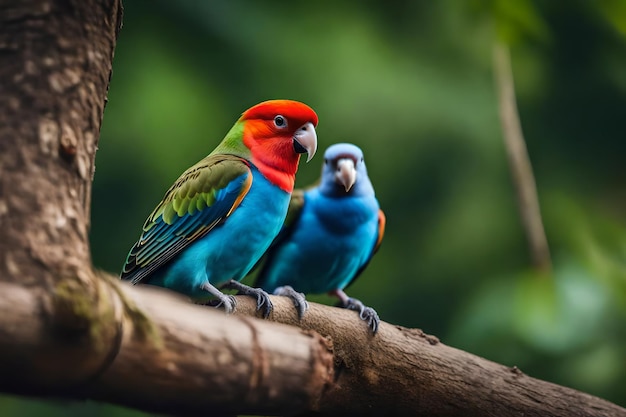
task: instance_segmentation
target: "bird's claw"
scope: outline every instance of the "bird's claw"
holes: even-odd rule
[[[219,302],[215,305],[215,308],[220,308],[218,307],[223,306],[226,313],[227,314],[231,314],[235,311],[236,305],[236,300],[234,296],[230,295],[223,295],[225,296],[218,298]]]
[[[298,318],[301,320],[309,307],[304,294],[300,292],[297,292],[292,286],[286,285],[276,288],[273,293],[275,295],[283,296],[287,297],[291,299],[296,309],[298,314]]]
[[[237,290],[238,294],[256,297],[257,301],[256,309],[257,311],[263,309],[262,314],[263,318],[267,318],[273,309],[273,305],[270,298],[269,294],[263,290],[259,288],[254,288],[246,285],[234,280],[229,280],[222,288]]]
[[[223,306],[226,314],[230,314],[235,311],[236,303],[236,299],[231,295],[224,294],[212,285],[207,282],[202,284],[200,288],[205,291],[214,296],[216,299],[209,300],[208,302],[201,304],[212,306],[216,308]]]
[[[380,319],[377,313],[372,307],[366,307],[360,312],[359,317],[366,322],[371,329],[373,334],[376,334],[378,330],[380,322]]]
[[[349,297],[343,307],[352,310],[359,312],[359,318],[367,323],[373,334],[377,333],[380,323],[380,319],[377,313],[374,309],[370,307],[366,307],[360,300],[353,298]]]

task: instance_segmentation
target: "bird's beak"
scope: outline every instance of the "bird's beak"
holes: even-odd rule
[[[312,159],[316,152],[317,148],[317,138],[315,128],[311,122],[307,122],[297,130],[293,138],[293,143],[294,149],[296,153],[306,153],[308,154],[306,162],[308,162]]]
[[[346,192],[349,191],[356,181],[357,172],[356,172],[354,160],[350,158],[340,158],[337,163],[337,170],[335,174],[336,181],[344,186]]]

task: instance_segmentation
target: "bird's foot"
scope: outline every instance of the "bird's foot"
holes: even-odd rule
[[[226,314],[230,314],[234,312],[236,307],[236,300],[234,296],[230,295],[224,294],[212,285],[206,281],[200,288],[208,292],[212,295],[217,298],[216,303],[207,303],[217,308],[223,305]]]
[[[356,311],[359,313],[359,318],[365,321],[370,329],[371,329],[373,334],[377,333],[380,323],[380,319],[377,313],[373,308],[365,306],[360,300],[347,296],[343,290],[333,290],[329,294],[337,297],[340,299],[341,305],[344,308]]]
[[[360,300],[353,298],[349,297],[348,302],[344,304],[344,308],[345,308],[359,312],[359,318],[365,321],[371,330],[374,335],[378,330],[380,322],[380,319],[377,313],[373,308],[365,306]]]
[[[277,287],[272,294],[287,297],[291,299],[298,313],[298,316],[300,320],[302,319],[309,306],[304,294],[300,292],[298,292],[292,287],[288,285],[284,285],[286,286]]]
[[[257,301],[256,309],[259,310],[263,309],[263,318],[267,318],[273,309],[273,305],[271,301],[268,293],[263,290],[259,288],[254,288],[246,285],[234,280],[230,280],[221,287],[223,288],[237,290],[238,294],[256,297]]]
[[[226,314],[230,314],[234,312],[236,307],[236,300],[234,296],[230,295],[223,294],[223,296],[222,297],[218,297],[218,301],[220,301],[214,306],[217,308],[223,306],[226,313]]]

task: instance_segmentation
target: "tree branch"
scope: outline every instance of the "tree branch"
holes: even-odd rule
[[[448,346],[417,329],[408,329],[382,322],[378,334],[373,337],[355,312],[312,303],[303,320],[299,322],[291,301],[282,297],[271,297],[275,307],[270,319],[284,324],[271,323],[251,317],[257,314],[255,300],[239,296],[236,316],[229,316],[210,307],[195,306],[170,292],[150,287],[131,287],[108,275],[100,281],[109,286],[110,304],[117,306],[107,321],[92,324],[92,329],[116,328],[118,336],[100,345],[92,343],[84,335],[57,333],[40,312],[40,304],[46,297],[10,283],[0,283],[0,368],[0,390],[27,395],[52,395],[68,398],[92,398],[146,410],[182,415],[202,413],[255,414],[269,415],[307,413],[318,415],[477,416],[489,415],[562,416],[625,416],[626,410],[596,397],[526,376],[518,368],[500,365]],[[79,358],[98,357],[96,366]],[[66,370],[65,376],[54,370],[57,366]]]
[[[86,345],[73,335],[54,334],[40,311],[41,298],[34,292],[13,284],[0,282],[0,370],[0,391],[31,395],[53,395],[66,398],[91,398],[156,412],[180,415],[206,413],[248,414],[252,413],[271,414],[293,413],[310,410],[333,376],[333,359],[330,342],[314,332],[244,317],[232,317],[210,307],[196,306],[169,293],[147,287],[138,288],[119,283],[110,283],[118,288],[111,292],[120,313],[123,302],[127,303],[126,313],[98,326],[116,328],[119,336],[102,345]],[[91,374],[84,369],[83,352],[98,358],[98,366],[89,366]],[[58,366],[67,370],[64,377],[54,370],[50,379],[50,369]],[[82,375],[82,380],[75,379],[76,374]]]
[[[626,416],[626,410],[609,402],[578,391],[527,376],[515,366],[507,367],[440,343],[436,337],[427,335],[418,329],[409,329],[382,322],[377,334],[373,337],[355,312],[313,303],[300,323],[290,300],[280,297],[272,298],[275,308],[269,319],[278,322],[316,331],[332,339],[335,356],[335,378],[316,403],[315,415],[387,415],[408,416],[412,415],[445,416],[535,416],[539,417],[604,416]],[[254,300],[238,298],[237,314],[256,315]]]

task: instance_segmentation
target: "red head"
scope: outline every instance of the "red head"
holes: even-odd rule
[[[293,190],[295,177],[301,153],[308,153],[307,163],[316,152],[317,142],[315,128],[318,122],[318,118],[315,112],[308,106],[300,102],[288,100],[271,100],[259,104],[245,111],[239,121],[243,123],[243,144],[251,151],[251,161],[267,179],[285,191],[289,192]]]

